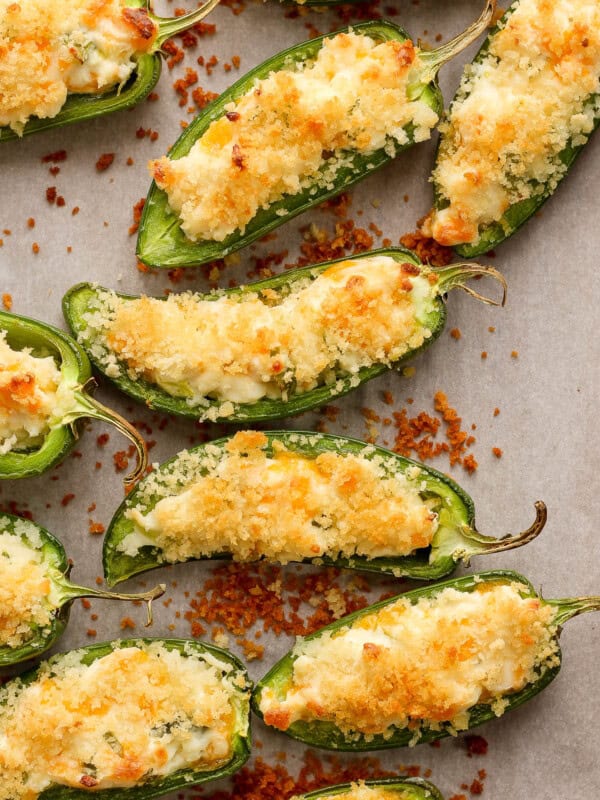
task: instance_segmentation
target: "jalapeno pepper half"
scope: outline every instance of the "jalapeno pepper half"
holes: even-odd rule
[[[182,387],[180,396],[169,394],[157,384],[144,379],[134,380],[128,376],[126,365],[122,364],[117,377],[106,376],[122,391],[151,408],[189,418],[215,420],[224,416],[228,422],[255,422],[291,416],[323,405],[390,369],[389,365],[380,363],[364,367],[354,374],[340,374],[335,381],[301,393],[288,393],[288,399],[261,399],[252,403],[227,403],[227,413],[223,410],[224,400],[205,399],[202,404],[191,405],[186,398],[187,391]],[[430,344],[443,330],[446,314],[441,295],[458,286],[484,302],[496,305],[500,303],[483,297],[464,284],[472,277],[486,275],[500,282],[506,292],[505,279],[492,268],[466,264],[456,264],[446,268],[431,271],[430,295],[426,303],[429,310],[421,309],[418,320],[429,332],[424,344],[405,353],[401,359],[393,363],[393,368],[401,368],[404,363]],[[63,309],[67,322],[83,348],[87,351],[98,370],[106,375],[106,367],[93,351],[99,339],[89,328],[86,316],[91,310],[100,308],[103,289],[83,282],[71,288],[63,298]],[[282,298],[288,295],[300,281],[313,281],[332,266],[348,259],[338,259],[322,264],[288,271],[282,275],[223,292],[219,295],[212,294],[201,296],[200,300],[212,301],[221,296],[243,299],[245,296],[276,292]],[[422,271],[426,269],[415,254],[401,247],[356,255],[352,260],[357,261],[375,256],[388,256],[399,262]],[[133,295],[116,295],[123,299],[136,299]]]
[[[91,375],[91,365],[83,349],[69,336],[53,326],[28,318],[5,312],[0,312],[0,331],[6,332],[6,341],[12,350],[30,349],[33,355],[39,357],[53,357],[61,374],[61,386],[72,390],[72,404],[52,426],[40,444],[36,443],[26,450],[13,450],[0,454],[0,479],[15,479],[39,475],[63,459],[74,445],[78,437],[77,420],[88,417],[112,424],[135,445],[137,456],[137,465],[135,471],[125,479],[126,484],[134,482],[144,473],[147,461],[145,441],[132,425],[115,412],[103,406],[91,397],[85,390],[95,385]]]
[[[134,72],[124,86],[117,86],[103,93],[95,94],[69,94],[65,103],[57,115],[50,118],[32,118],[25,125],[22,135],[31,134],[94,118],[133,107],[146,98],[158,81],[161,71],[160,49],[166,40],[184,31],[200,21],[218,4],[219,0],[208,0],[196,10],[183,16],[172,18],[163,18],[155,15],[148,10],[146,0],[126,0],[125,6],[134,9],[141,9],[143,14],[157,26],[158,30],[151,52],[138,55]],[[0,127],[0,142],[21,138],[9,127]]]
[[[322,638],[332,641],[343,631],[357,627],[357,635],[370,631],[369,618],[404,598],[414,604],[424,598],[433,600],[447,588],[470,594],[496,586],[516,584],[520,595],[525,598],[537,598],[541,605],[552,608],[551,624],[555,630],[552,641],[556,646],[551,662],[538,665],[535,678],[518,691],[507,693],[501,698],[502,708],[495,702],[477,704],[468,709],[468,730],[521,705],[544,689],[559,674],[561,653],[556,641],[562,625],[572,617],[587,611],[600,610],[600,597],[586,597],[551,600],[543,599],[523,576],[511,571],[491,571],[450,580],[412,591],[391,599],[380,602],[342,618],[305,638],[304,643]],[[321,713],[317,710],[309,719],[300,719],[292,722],[289,726],[273,723],[291,737],[309,745],[326,749],[348,751],[364,751],[397,747],[433,741],[457,733],[451,725],[443,721],[424,727],[418,727],[419,719],[409,728],[390,727],[384,734],[366,734],[354,729],[350,735],[328,720],[315,718]],[[263,695],[276,698],[277,702],[284,702],[293,684],[294,666],[300,654],[293,649],[277,663],[255,687],[252,702],[253,710],[264,720]],[[410,644],[410,636],[402,640],[408,648]],[[372,668],[376,669],[376,652]],[[422,679],[429,677],[423,672]]]
[[[384,779],[364,781],[364,785],[374,790],[380,789],[386,792],[386,797],[397,792],[402,800],[443,800],[441,793],[432,783],[419,778],[401,778],[394,777]],[[351,792],[355,784],[343,784],[324,788],[294,797],[292,800],[323,800],[338,796],[342,798]],[[374,795],[374,800],[377,800],[377,795]]]
[[[94,644],[66,654],[60,654],[43,663],[39,667],[20,676],[0,690],[0,709],[4,698],[9,691],[13,699],[35,681],[46,665],[59,667],[62,659],[67,656],[72,667],[71,656],[78,655],[83,665],[88,666],[117,650],[127,648],[146,648],[159,645],[170,651],[177,651],[184,657],[197,658],[221,670],[224,677],[231,676],[234,681],[235,692],[231,699],[233,714],[233,726],[229,760],[212,771],[197,765],[184,765],[169,775],[144,777],[135,785],[125,788],[95,789],[89,784],[90,788],[71,786],[55,783],[37,795],[42,800],[84,800],[90,796],[105,797],[111,800],[147,800],[184,788],[225,777],[240,769],[250,756],[249,708],[248,689],[251,685],[243,665],[233,654],[214,646],[187,639],[139,638]],[[73,760],[80,760],[81,752],[73,754]],[[98,697],[106,703],[110,703],[110,699]]]
[[[170,210],[167,194],[153,182],[149,191],[139,229],[137,255],[142,262],[159,268],[188,267],[223,257],[253,242],[284,222],[346,189],[392,159],[388,146],[366,154],[359,151],[344,151],[344,165],[339,167],[331,180],[324,181],[323,176],[330,167],[325,160],[311,184],[297,193],[285,196],[257,213],[247,225],[243,233],[238,229],[221,241],[207,240],[195,242],[187,238],[181,229],[179,217]],[[185,156],[213,122],[229,113],[227,106],[250,91],[257,80],[265,79],[273,72],[289,68],[293,64],[299,65],[313,60],[330,35],[318,37],[277,54],[252,70],[224,92],[191,123],[169,152],[169,157],[174,160]],[[437,72],[442,65],[469,44],[487,27],[493,12],[493,0],[489,0],[481,18],[462,34],[436,50],[420,52],[422,70],[412,78],[409,88],[409,100],[422,100],[439,115],[443,107],[443,100],[436,81]],[[402,42],[409,38],[405,31],[388,21],[373,21],[352,26],[353,33],[369,36],[378,43],[393,40]],[[405,129],[408,139],[407,145],[395,145],[396,154],[414,143],[414,126],[411,122]]]
[[[416,550],[410,555],[369,558],[361,555],[330,557],[320,554],[306,562],[391,574],[421,580],[433,580],[452,572],[460,560],[468,562],[471,556],[488,554],[518,547],[534,539],[543,529],[546,519],[546,506],[541,502],[536,502],[536,520],[528,530],[517,535],[498,539],[481,535],[475,528],[473,502],[463,489],[446,476],[427,466],[398,455],[388,450],[348,438],[302,431],[275,431],[264,433],[266,441],[263,449],[268,456],[273,456],[274,447],[285,448],[285,453],[311,460],[324,453],[377,459],[388,476],[407,476],[410,483],[419,488],[419,495],[438,516],[438,526],[430,547]],[[183,452],[163,464],[129,494],[113,517],[103,543],[104,574],[110,587],[141,572],[174,562],[166,559],[159,544],[154,545],[146,539],[134,555],[129,554],[126,540],[137,532],[136,524],[127,513],[135,508],[145,517],[160,500],[180,494],[208,473],[207,462],[218,465],[227,454],[232,440],[228,437]],[[225,549],[205,558],[230,558]],[[268,478],[266,467],[264,481]]]
[[[504,187],[516,188],[512,195],[523,199],[514,199],[493,221],[480,223],[476,240],[460,239],[460,233],[454,234],[453,242],[437,235],[432,223],[436,220],[436,214],[454,206],[452,197],[447,195],[438,171],[456,142],[468,142],[475,151],[480,138],[490,134],[502,136],[511,124],[511,119],[500,119],[496,128],[492,119],[475,134],[473,128],[461,133],[464,122],[460,112],[476,88],[500,67],[501,59],[497,55],[489,57],[499,37],[505,35],[512,16],[526,4],[516,0],[489,34],[470,66],[466,67],[461,85],[447,113],[447,119],[442,127],[432,179],[434,184],[434,210],[426,221],[424,230],[445,244],[454,243],[454,249],[462,257],[470,258],[488,252],[516,232],[529,218],[533,216],[554,192],[600,122],[597,93],[589,94],[582,102],[580,92],[570,115],[575,119],[589,118],[589,127],[579,129],[571,136],[562,150],[556,154],[556,169],[549,170],[545,180],[528,179],[529,193],[520,193],[518,187],[526,178],[525,168],[509,171],[515,166],[521,166],[519,151],[515,152],[513,138],[499,145],[496,138],[491,145],[492,160],[496,165],[503,157],[507,165]],[[562,32],[551,31],[546,35],[544,26],[553,27],[552,17],[541,7],[538,18],[527,32],[533,41],[545,37],[547,52],[548,69],[559,75],[563,74],[562,59],[575,58],[574,53],[578,47],[588,48],[585,26],[570,17],[571,30],[564,37]],[[493,101],[497,105],[506,104],[507,109],[527,110],[531,99],[524,93],[524,86],[515,80],[515,86],[506,85],[506,92],[498,92]],[[515,77],[533,68],[527,57],[523,57],[516,68],[515,48],[511,44],[507,57],[507,69],[516,70]],[[478,171],[482,171],[485,180],[486,161],[482,159],[481,164],[461,166],[465,179],[475,186],[481,183]],[[578,77],[583,81],[589,78],[590,64],[588,57],[583,55]],[[578,44],[571,48],[553,50],[553,42],[571,39]],[[550,90],[546,87],[541,98],[532,98],[538,105],[531,104],[531,118],[541,102],[545,103]],[[528,155],[543,163],[544,153],[540,146]],[[550,120],[550,113],[544,104],[543,114]],[[538,140],[538,131],[532,130],[531,138]],[[523,42],[528,40],[527,35],[521,35]],[[485,204],[480,200],[476,205],[481,207]],[[485,117],[485,111],[478,110]],[[562,13],[557,7],[556,14]],[[525,89],[528,94],[533,90]]]
[[[37,657],[50,648],[62,634],[67,624],[71,604],[76,598],[91,597],[120,600],[146,601],[148,608],[148,625],[152,623],[151,602],[165,593],[165,584],[143,593],[135,594],[118,594],[75,585],[68,579],[71,567],[61,543],[46,530],[30,521],[8,514],[0,514],[0,543],[5,536],[15,537],[21,555],[24,550],[30,552],[32,561],[40,562],[40,575],[47,583],[47,591],[43,599],[43,604],[48,613],[49,622],[42,626],[31,623],[31,635],[15,647],[0,643],[0,670]],[[4,561],[7,572],[10,576],[10,548],[4,552],[0,544],[0,562]],[[18,620],[12,619],[8,622],[17,628]]]

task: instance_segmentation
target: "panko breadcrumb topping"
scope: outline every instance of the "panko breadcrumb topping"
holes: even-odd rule
[[[14,533],[8,531],[6,518],[0,517],[0,647],[18,648],[27,643],[37,632],[41,632],[50,625],[55,607],[49,601],[52,585],[39,548],[41,543],[37,529],[24,519],[16,523]]]
[[[339,378],[350,377],[351,386],[360,384],[359,370],[377,363],[389,365],[408,352],[421,346],[431,335],[425,319],[433,309],[438,290],[435,274],[410,264],[400,263],[388,256],[375,256],[333,265],[313,278],[295,282],[286,296],[272,289],[207,299],[191,293],[170,294],[165,301],[153,298],[123,299],[106,290],[98,290],[92,309],[83,316],[87,326],[78,336],[111,379],[126,374],[131,380],[147,379],[173,396],[182,397],[206,419],[232,416],[235,403],[252,403],[264,398],[285,400],[320,386],[331,386],[334,394],[345,389]],[[211,398],[221,402],[210,405]]]
[[[272,72],[267,78],[256,81],[252,90],[227,106],[225,115],[212,123],[186,156],[173,160],[167,157],[151,162],[151,172],[159,187],[167,192],[171,208],[180,216],[184,233],[192,240],[223,240],[236,230],[243,230],[258,212],[286,196],[298,194],[314,184],[332,190],[338,170],[351,164],[352,153],[370,154],[383,148],[393,157],[397,149],[415,141],[427,140],[439,117],[423,99],[409,100],[411,81],[417,82],[420,63],[418,49],[409,41],[394,40],[378,43],[371,37],[350,32],[326,39],[314,60]]]
[[[236,717],[233,695],[239,690],[228,665],[209,655],[201,656],[191,651],[184,655],[157,642],[115,650],[86,666],[83,662],[85,651],[73,651],[44,664],[35,682],[26,685],[14,680],[0,691],[0,800],[33,800],[52,785],[92,789],[123,788],[139,785],[154,777],[164,776],[186,767],[213,770],[230,760]]]
[[[60,418],[61,410],[73,404],[73,391],[61,378],[60,370],[51,356],[39,357],[33,355],[30,347],[19,350],[12,349],[7,340],[5,331],[0,330],[0,454],[29,447],[36,444],[54,426],[54,420]]]
[[[70,93],[99,93],[124,84],[135,68],[135,56],[148,51],[152,47],[158,30],[145,9],[130,7],[122,0],[0,0],[0,126],[9,126],[20,135],[29,117],[52,118],[58,114]]]
[[[541,670],[559,664],[556,629],[552,622],[554,610],[536,598],[522,597],[520,584],[482,583],[469,593],[447,588],[433,597],[422,597],[414,604],[404,597],[333,632],[327,632],[314,640],[300,641],[296,647],[292,679],[283,699],[268,687],[261,693],[260,708],[267,723],[286,731],[297,719],[330,721],[349,736],[392,735],[395,728],[414,727],[417,742],[420,728],[435,728],[446,722],[454,731],[468,728],[470,708],[485,701],[499,717],[508,705],[507,697],[535,680]]]
[[[282,563],[316,558],[401,556],[429,546],[437,529],[437,517],[431,501],[421,499],[418,467],[405,476],[396,470],[393,474],[382,457],[326,452],[311,458],[274,440],[272,456],[266,452],[268,441],[264,433],[248,431],[236,434],[218,455],[204,451],[194,469],[194,453],[182,454],[179,464],[169,470],[168,485],[158,488],[163,496],[149,512],[138,504],[125,514],[135,525],[134,532],[120,543],[119,549],[132,556],[144,545],[158,546],[165,561],[174,562],[229,553],[239,562],[264,558]],[[160,478],[154,478],[145,494],[152,492]],[[190,480],[201,471],[206,474]]]
[[[443,208],[432,213],[423,230],[444,245],[479,242],[482,227],[499,220],[511,205],[554,190],[568,168],[559,155],[566,147],[584,145],[593,129],[598,111],[597,93],[600,74],[600,8],[595,0],[520,0],[491,41],[489,50],[481,62],[467,67],[457,97],[440,129],[442,133],[438,163],[434,175]]]

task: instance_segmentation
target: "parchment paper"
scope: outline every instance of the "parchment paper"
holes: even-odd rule
[[[498,249],[493,262],[510,281],[507,307],[493,310],[456,291],[448,299],[449,323],[439,342],[415,362],[416,374],[410,380],[390,373],[335,404],[343,410],[329,431],[363,437],[369,432],[359,409],[368,406],[386,416],[412,398],[408,411],[431,410],[434,392],[443,390],[469,426],[476,423],[474,452],[480,467],[472,477],[458,467],[452,474],[475,497],[480,531],[498,535],[524,529],[533,517],[533,500],[544,499],[549,507],[549,523],[539,540],[522,550],[477,560],[474,569],[513,568],[525,573],[549,597],[600,593],[597,480],[598,471],[599,303],[597,175],[600,171],[600,141],[591,142],[563,184],[535,220]],[[123,291],[161,294],[166,289],[207,289],[201,271],[192,271],[176,286],[164,274],[146,275],[136,270],[135,238],[128,235],[133,203],[145,195],[149,184],[146,161],[164,153],[180,132],[180,120],[193,118],[180,108],[170,84],[188,67],[197,68],[201,86],[217,93],[264,58],[307,37],[309,21],[324,32],[341,26],[334,12],[301,11],[296,19],[287,18],[292,7],[271,2],[250,4],[240,16],[220,7],[210,18],[219,31],[188,52],[180,71],[163,70],[157,102],[145,102],[134,110],[0,146],[0,228],[12,231],[0,235],[0,292],[13,295],[13,311],[63,326],[60,304],[63,293],[77,281],[92,280]],[[600,794],[598,724],[600,617],[588,614],[569,623],[563,634],[564,666],[557,680],[531,703],[478,730],[490,742],[488,756],[466,759],[464,744],[449,739],[437,750],[425,745],[382,755],[384,765],[420,764],[449,798],[485,768],[485,797],[545,800],[593,800]],[[121,477],[113,470],[112,453],[127,446],[113,430],[107,447],[99,449],[95,438],[106,429],[94,422],[78,444],[79,457],[69,457],[59,469],[41,478],[0,484],[0,502],[27,506],[36,520],[61,538],[75,564],[73,580],[92,583],[101,573],[101,538],[88,534],[89,519],[106,525],[123,496]],[[352,191],[351,215],[365,228],[372,221],[395,243],[429,209],[434,140],[413,148]],[[447,40],[480,14],[480,2],[417,0],[384,6],[411,34],[434,44],[438,32]],[[143,634],[143,610],[95,601],[90,612],[75,603],[69,628],[56,649],[60,651],[122,635],[120,620],[129,615],[136,621],[135,635]],[[145,584],[167,580],[170,607],[157,603],[153,635],[190,635],[189,623],[174,616],[190,607],[184,592],[196,592],[212,568],[190,563],[144,576]],[[152,427],[152,461],[162,461],[186,446],[197,429],[192,423],[172,420],[160,431],[155,416],[104,385],[97,397]],[[288,248],[290,263],[299,255],[300,227],[312,222],[332,232],[336,218],[318,210],[282,226],[275,240],[240,253],[241,267],[224,271],[222,282],[243,277],[251,265],[249,256]],[[305,750],[282,735],[272,735],[254,719],[254,736],[263,742],[262,757],[284,750],[292,772]],[[293,643],[286,636],[261,640],[267,646],[264,660],[248,664],[252,678],[259,678]],[[442,71],[441,84],[447,102],[452,98],[463,65],[476,50],[472,49]],[[64,148],[69,156],[52,177],[40,157]],[[207,59],[214,53],[221,60],[210,77],[195,62],[200,53]],[[115,153],[114,164],[99,174],[94,165],[102,153]],[[50,185],[67,201],[63,208],[48,204],[45,194]],[[313,427],[317,417],[308,415],[286,423],[289,427]],[[135,138],[139,127],[160,131],[158,141]],[[235,53],[241,57],[241,70],[223,71]],[[393,433],[379,425],[379,443],[393,441]],[[394,394],[394,408],[381,403],[384,389]],[[64,508],[60,499],[72,491],[76,497]],[[463,335],[458,342],[448,334],[456,326]],[[440,458],[434,465],[448,472],[448,461]],[[492,455],[492,446],[503,449],[501,460]],[[94,640],[85,634],[92,626],[98,632]],[[139,580],[122,585],[139,589]]]

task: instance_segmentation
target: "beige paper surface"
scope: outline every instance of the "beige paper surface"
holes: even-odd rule
[[[600,593],[597,480],[598,471],[599,301],[597,176],[600,172],[600,142],[592,140],[562,186],[537,217],[498,250],[492,263],[504,272],[510,285],[506,308],[493,310],[456,291],[448,300],[448,327],[434,347],[413,363],[417,373],[409,380],[393,372],[334,404],[342,409],[337,421],[327,423],[328,431],[362,437],[370,432],[360,409],[370,407],[383,418],[407,405],[409,416],[431,408],[435,391],[444,391],[478,441],[471,448],[480,466],[472,477],[459,467],[451,473],[475,499],[481,532],[497,535],[524,529],[533,517],[533,500],[546,500],[550,520],[541,538],[526,549],[474,561],[474,569],[513,568],[522,572],[549,597]],[[297,19],[288,18],[292,7],[270,2],[248,6],[240,16],[223,7],[209,17],[219,30],[188,53],[180,71],[163,69],[158,100],[110,117],[1,145],[0,228],[12,231],[0,235],[0,292],[12,294],[14,311],[62,326],[61,297],[70,286],[85,279],[131,293],[208,288],[201,270],[190,272],[176,285],[165,274],[147,275],[136,270],[135,238],[128,235],[133,205],[148,189],[147,159],[161,155],[180,133],[180,120],[193,118],[180,109],[171,85],[187,66],[197,69],[201,87],[217,92],[267,56],[308,36],[308,22],[325,32],[341,25],[335,12],[301,11]],[[476,731],[490,742],[487,756],[467,759],[460,741],[445,741],[439,749],[423,745],[411,751],[393,751],[381,756],[384,765],[419,764],[450,798],[485,769],[485,797],[546,800],[593,800],[600,792],[597,655],[600,647],[600,617],[589,615],[570,622],[563,634],[564,666],[556,682],[525,707]],[[113,470],[112,453],[128,446],[114,431],[104,449],[95,440],[106,429],[94,422],[77,445],[82,457],[69,457],[59,469],[38,479],[0,484],[0,502],[29,508],[38,522],[60,537],[74,562],[73,579],[92,584],[101,573],[101,536],[89,535],[90,520],[106,526],[123,496],[121,477]],[[434,141],[413,148],[353,191],[350,215],[365,229],[372,222],[395,244],[429,208],[432,193],[427,181],[432,164]],[[432,44],[440,32],[446,41],[480,13],[478,2],[424,0],[385,5],[400,12],[392,19]],[[190,635],[190,624],[183,618],[192,597],[213,568],[190,564],[145,575],[145,584],[168,580],[169,607],[157,602],[153,636]],[[134,618],[136,635],[144,633],[142,609],[95,601],[90,612],[76,604],[58,651],[133,633],[120,627],[123,616]],[[161,415],[148,412],[104,385],[97,397],[151,428],[152,461],[163,461],[187,445],[198,429],[190,422],[171,420],[160,430]],[[299,229],[311,222],[331,233],[337,220],[332,214],[316,211],[282,226],[274,240],[240,252],[241,267],[226,270],[220,280],[241,279],[252,266],[251,257],[288,249],[287,263],[297,259],[302,238]],[[254,719],[254,736],[264,742],[261,757],[285,750],[292,772],[304,749],[283,736],[271,735]],[[248,664],[256,679],[293,644],[291,638],[267,636],[260,640],[266,647],[264,659]],[[442,71],[441,86],[448,102],[472,49]],[[53,177],[41,157],[64,148],[69,156]],[[100,174],[94,164],[103,153],[115,153],[114,165]],[[318,417],[309,415],[284,423],[287,427],[314,427]],[[379,443],[393,443],[394,428],[378,423]],[[45,190],[54,185],[66,206],[49,205]],[[210,78],[195,59],[220,58]],[[138,128],[159,131],[159,139],[136,138]],[[241,56],[241,70],[223,70],[234,54]],[[393,407],[383,404],[383,390],[393,393]],[[432,464],[447,472],[448,462],[442,457]],[[455,327],[462,332],[458,342],[448,332]],[[60,501],[71,492],[76,496],[64,507]],[[500,460],[492,454],[493,446],[504,451]]]

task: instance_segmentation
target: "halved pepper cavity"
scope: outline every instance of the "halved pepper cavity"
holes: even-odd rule
[[[303,561],[428,580],[439,578],[451,572],[461,560],[468,562],[473,555],[488,554],[521,546],[538,536],[546,522],[545,504],[536,502],[536,521],[526,532],[500,539],[480,535],[475,526],[473,501],[455,482],[435,470],[382,448],[344,437],[298,431],[244,432],[181,453],[155,470],[131,492],[114,515],[103,542],[104,573],[110,586],[141,572],[171,563],[210,558],[233,558],[238,560]],[[349,551],[339,551],[340,540]],[[380,547],[386,554],[375,555]]]
[[[396,247],[303,268],[239,288],[206,295],[171,295],[165,301],[118,294],[90,284],[78,284],[65,295],[62,307],[70,327],[98,369],[128,395],[155,409],[194,419],[254,422],[280,418],[321,406],[392,368],[398,368],[440,336],[446,317],[442,295],[456,286],[496,306],[501,303],[484,298],[467,285],[469,278],[488,275],[507,287],[501,275],[491,268],[458,264],[439,270],[429,270],[412,252]]]
[[[440,67],[477,37],[489,23],[493,12],[493,0],[489,1],[483,14],[468,30],[434,52],[417,49],[403,30],[387,20],[368,22],[294,46],[268,59],[234,84],[192,122],[166,156],[151,166],[156,182],[150,187],[139,230],[137,256],[146,264],[166,268],[192,266],[224,256],[248,244],[294,216],[335,195],[370,174],[417,141],[428,138],[441,113],[444,104],[435,79]],[[389,108],[399,106],[385,125],[377,108]],[[379,90],[380,102],[371,103]]]
[[[83,349],[69,336],[60,330],[42,322],[6,312],[0,312],[0,333],[8,362],[21,352],[41,361],[52,358],[59,374],[58,383],[44,389],[56,398],[56,406],[47,417],[40,434],[28,439],[15,420],[39,413],[32,399],[36,385],[35,360],[28,360],[29,366],[23,370],[17,363],[9,363],[10,370],[4,369],[0,379],[0,410],[3,426],[9,433],[14,427],[16,433],[0,443],[0,479],[8,478],[13,479],[39,475],[64,459],[79,437],[78,419],[93,418],[113,425],[132,442],[136,449],[137,463],[134,472],[125,479],[125,483],[133,483],[144,473],[147,461],[146,445],[138,431],[126,420],[91,397],[87,392],[94,386],[89,359]]]

